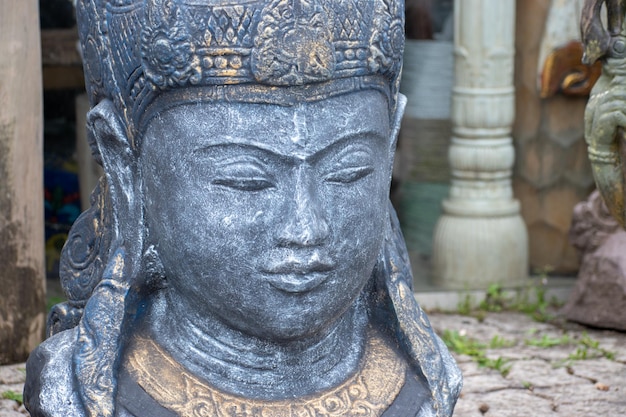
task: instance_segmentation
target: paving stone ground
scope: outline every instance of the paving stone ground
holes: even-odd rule
[[[485,349],[485,357],[500,365],[500,370],[508,369],[504,376],[500,371],[480,366],[470,355],[454,354],[464,374],[464,388],[455,412],[454,417],[619,417],[626,416],[626,333],[590,329],[561,321],[549,324],[536,322],[525,315],[516,313],[489,313],[480,320],[473,317],[452,314],[430,313],[430,317],[434,327],[442,335],[444,331],[453,332],[464,340],[472,340],[487,346],[496,338],[498,347]],[[0,398],[6,391],[21,392],[25,375],[24,364],[0,367]],[[0,417],[21,417],[28,414],[17,402],[7,399],[0,399]],[[529,345],[530,343],[554,346],[546,347]]]
[[[464,390],[455,410],[454,417],[586,417],[590,416],[613,417],[626,416],[626,334],[611,331],[595,330],[558,320],[554,324],[538,323],[525,315],[517,313],[488,313],[483,320],[459,315],[429,314],[434,327],[440,334],[445,330],[454,331],[468,339],[476,340],[487,346],[497,337],[496,344],[505,346],[486,350],[486,357],[503,364],[501,369],[509,370],[503,375],[500,371],[479,366],[471,356],[454,354],[464,374]],[[531,346],[532,342],[544,346]]]
[[[10,397],[10,394],[20,394],[22,393],[25,376],[25,364],[17,364],[19,365],[0,366],[0,417],[23,417],[24,415],[28,415],[27,411],[17,402],[5,397]]]

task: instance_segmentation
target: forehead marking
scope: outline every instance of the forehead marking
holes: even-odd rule
[[[307,132],[307,124],[305,112],[303,111],[301,106],[298,106],[295,110],[293,116],[294,134],[291,138],[292,142],[297,145],[301,147],[305,147],[308,141]]]

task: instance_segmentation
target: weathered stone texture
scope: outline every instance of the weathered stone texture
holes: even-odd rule
[[[626,330],[626,233],[611,216],[599,193],[596,190],[588,200],[576,206],[571,234],[572,243],[582,252],[582,263],[576,285],[564,310],[566,317],[571,320],[596,327]]]
[[[0,2],[0,98],[0,266],[0,360],[0,364],[23,361],[43,337],[45,303],[43,266],[44,256],[42,178],[41,74],[37,1],[10,0]]]
[[[8,400],[4,400],[0,399],[0,416],[5,417],[23,417],[24,415],[28,415],[28,413],[23,406],[18,405],[15,401]]]
[[[569,243],[567,237],[574,204],[586,198],[593,187],[593,181],[583,136],[584,131],[583,118],[586,99],[558,96],[544,100],[540,98],[538,84],[539,52],[550,4],[550,0],[529,0],[517,2],[516,65],[516,121],[513,132],[517,154],[515,174],[513,181],[515,194],[522,204],[522,215],[528,227],[531,270],[544,270],[548,267],[556,273],[574,273],[579,267],[578,255]]]
[[[22,417],[29,414],[24,407],[14,400],[2,397],[8,393],[14,393],[18,394],[22,392],[25,378],[25,364],[17,364],[19,365],[0,366],[0,417]]]
[[[488,349],[486,356],[494,360],[500,358],[510,370],[504,377],[496,370],[481,367],[465,355],[455,355],[464,375],[464,387],[453,416],[464,417],[554,417],[621,416],[626,415],[626,402],[623,391],[623,384],[626,367],[623,361],[626,343],[626,335],[617,332],[592,330],[573,324],[563,327],[555,324],[535,322],[525,315],[514,313],[490,313],[482,321],[472,317],[453,315],[430,314],[430,318],[436,331],[450,330],[460,332],[485,345],[489,345],[495,336],[507,341],[511,346]],[[580,343],[583,337],[615,356],[613,360],[599,355],[597,350],[587,347],[587,358],[583,360],[570,359],[577,349],[585,350]],[[543,339],[563,341],[551,347],[529,346],[530,341]]]

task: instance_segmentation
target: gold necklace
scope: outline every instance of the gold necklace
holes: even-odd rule
[[[249,399],[220,391],[193,375],[178,363],[154,341],[137,335],[131,343],[125,365],[133,379],[153,398],[164,407],[183,417],[323,417],[353,416],[378,417],[390,406],[397,396],[404,384],[407,365],[403,358],[399,356],[383,338],[374,331],[369,331],[364,357],[360,363],[357,373],[338,386],[313,395],[287,400],[267,400]]]

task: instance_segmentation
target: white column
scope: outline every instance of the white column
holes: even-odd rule
[[[515,0],[455,0],[455,35],[454,44],[455,66],[455,81],[452,97],[452,112],[453,134],[449,155],[452,177],[450,196],[443,204],[443,214],[436,225],[433,246],[433,273],[435,284],[447,288],[463,289],[484,288],[495,283],[505,286],[521,284],[528,274],[528,240],[526,228],[520,214],[520,203],[513,198],[511,182],[512,170],[515,157],[511,134],[515,113],[513,75],[514,62]]]

